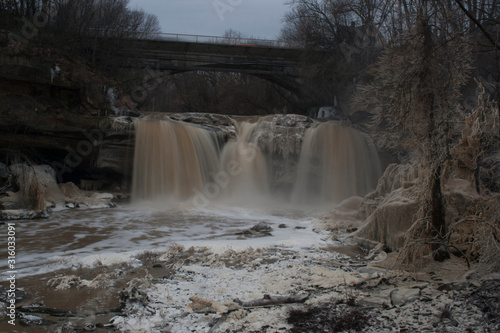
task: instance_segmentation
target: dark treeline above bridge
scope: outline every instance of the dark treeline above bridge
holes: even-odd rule
[[[80,37],[87,36],[125,37],[138,32],[150,33],[159,32],[160,28],[158,19],[155,15],[146,13],[142,9],[129,9],[129,0],[4,0],[0,0],[0,12],[7,13],[19,18],[25,18],[39,28],[51,31],[55,39],[65,42],[77,42]]]
[[[133,36],[140,38],[150,33],[156,33],[160,31],[158,18],[154,15],[146,13],[140,9],[129,9],[129,0],[112,0],[106,1],[94,0],[0,0],[0,12],[4,16],[2,21],[20,37],[16,39],[29,39],[30,43],[42,47],[56,47],[74,56],[90,56],[90,61],[95,62],[96,55],[103,45],[97,42],[98,38],[106,37],[111,38],[125,38]]]

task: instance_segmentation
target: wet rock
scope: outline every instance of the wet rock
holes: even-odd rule
[[[35,315],[27,314],[20,312],[18,315],[20,325],[23,326],[29,327],[30,326],[47,326],[55,324],[56,322],[49,320],[43,318]]]
[[[280,115],[268,116],[260,118],[254,131],[255,141],[260,150],[267,156],[272,156],[270,168],[272,169],[273,188],[286,192],[291,190],[297,177],[297,168],[298,158],[300,154],[304,137],[306,130],[314,125],[313,120],[305,116],[290,114],[292,115]]]
[[[443,319],[443,324],[447,326],[454,327],[456,327],[460,324],[454,319],[447,318]]]
[[[74,314],[72,311],[52,308],[49,308],[39,304],[31,304],[33,305],[21,306],[16,309],[20,312],[25,313],[29,313],[46,314],[55,317],[67,317]]]
[[[86,332],[92,332],[96,330],[97,328],[98,327],[94,324],[92,323],[89,323],[85,324],[85,325],[83,329]]]
[[[15,291],[15,298],[17,302],[23,301],[29,299],[29,295],[24,291],[17,289]],[[8,294],[10,289],[6,287],[0,287],[0,301],[5,302],[9,301],[8,300]]]
[[[225,141],[236,137],[236,131],[231,118],[227,116],[218,114],[192,113],[181,113],[169,115],[162,112],[150,113],[142,119],[147,120],[160,120],[167,121],[172,120],[187,123],[216,132],[221,135],[221,138]]]
[[[132,285],[134,284],[130,283],[129,282],[130,286],[128,288],[124,289],[119,292],[120,304],[120,308],[125,308],[127,304],[138,304],[144,307],[148,305],[150,301],[148,295],[137,287]]]
[[[268,223],[264,222],[261,222],[259,223],[250,229],[256,232],[263,233],[268,233],[272,231],[273,231],[273,229]]]
[[[6,187],[8,188],[3,187],[5,188],[0,189],[0,210],[10,210],[19,208],[18,205],[19,197],[18,193],[12,192],[13,188]]]
[[[41,219],[48,218],[49,215],[48,210],[34,210],[20,209],[18,210],[4,210],[0,211],[0,220],[13,220],[34,219]]]
[[[168,116],[173,120],[202,125],[221,126],[232,126],[233,124],[231,118],[227,116],[223,115],[216,114],[196,113],[179,113]]]
[[[313,120],[307,116],[294,114],[290,114],[286,115],[277,115],[273,116],[273,119],[277,126],[292,127],[308,128],[312,126],[313,122]]]
[[[238,235],[253,236],[258,237],[267,236],[271,236],[271,231],[273,231],[273,228],[267,223],[263,221],[256,225],[251,228],[238,233],[236,234]]]
[[[287,225],[285,224],[281,224],[277,227],[282,229],[287,228]]]
[[[95,167],[102,172],[103,170],[115,172],[101,180],[109,181],[111,178],[110,176],[117,178],[121,176],[131,176],[133,168],[134,144],[135,138],[133,134],[134,132],[134,127],[133,118],[129,117],[116,117],[108,119],[107,129],[104,137],[99,147],[99,151]]]
[[[0,320],[4,320],[7,316],[7,304],[3,302],[0,302]]]
[[[390,296],[391,304],[394,306],[400,306],[409,303],[413,302],[419,299],[421,294],[420,289],[416,288],[406,288],[402,287],[404,288],[399,288],[395,289],[390,292]]]

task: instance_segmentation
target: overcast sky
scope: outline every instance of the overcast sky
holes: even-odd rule
[[[223,36],[226,30],[232,29],[241,33],[245,36],[267,39],[275,39],[279,36],[284,15],[290,8],[284,3],[288,0],[130,0],[130,8],[141,8],[148,13],[155,14],[159,19],[162,32],[218,36]]]

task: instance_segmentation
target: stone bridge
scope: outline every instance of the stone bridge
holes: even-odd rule
[[[278,84],[294,93],[298,93],[299,87],[298,79],[301,73],[301,61],[303,50],[288,47],[283,43],[275,41],[255,39],[241,39],[191,35],[154,34],[141,38],[130,38],[121,40],[126,46],[127,51],[118,53],[109,52],[119,61],[122,68],[148,68],[159,71],[167,71],[172,74],[190,71],[208,71],[244,73],[260,77]],[[105,39],[102,44],[106,45]]]

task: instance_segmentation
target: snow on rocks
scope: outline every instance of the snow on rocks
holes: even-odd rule
[[[296,252],[281,248],[251,249],[242,252],[230,251],[213,255],[208,248],[193,248],[186,250],[177,245],[160,258],[162,265],[176,266],[176,272],[162,279],[151,279],[135,285],[145,303],[127,303],[123,310],[123,315],[112,318],[111,322],[115,328],[124,332],[289,332],[295,325],[289,321],[294,309],[324,309],[323,313],[328,313],[329,320],[342,319],[342,313],[362,313],[364,322],[358,332],[381,332],[388,331],[430,332],[441,331],[460,332],[475,331],[484,327],[494,329],[494,324],[484,324],[482,311],[473,303],[467,300],[467,295],[474,286],[471,279],[460,291],[443,287],[449,283],[445,280],[416,281],[410,274],[374,266],[368,262],[354,263],[350,258],[340,254],[320,250]],[[304,302],[266,306],[244,307],[255,299],[283,299],[290,295],[299,295]],[[238,265],[230,259],[238,257]],[[251,264],[260,258],[259,265]]]
[[[48,281],[48,285],[58,290],[65,290],[73,288],[73,287],[78,288],[88,287],[89,288],[111,288],[114,284],[113,274],[103,274],[105,273],[97,275],[92,281],[83,279],[75,275],[59,275],[53,278]]]
[[[313,287],[314,279],[304,279],[304,274],[315,276],[314,268],[319,269],[323,261],[332,258],[332,254],[321,251],[314,253],[301,254],[277,248],[256,251],[248,251],[240,253],[241,265],[233,266],[227,259],[235,256],[235,251],[230,251],[219,255],[216,260],[194,262],[190,265],[180,267],[172,277],[156,283],[150,287],[142,289],[148,296],[150,300],[147,308],[134,308],[134,313],[127,317],[117,316],[112,321],[117,328],[125,332],[138,332],[147,325],[148,332],[160,332],[168,322],[168,331],[175,332],[197,331],[195,332],[260,331],[269,328],[278,330],[291,328],[286,322],[287,312],[294,304],[285,304],[271,308],[259,307],[249,309],[236,307],[232,300],[239,299],[244,303],[261,298],[266,294],[280,296],[301,294]],[[252,264],[258,255],[276,260],[264,260],[258,265]],[[202,252],[200,259],[205,256],[207,252]],[[321,274],[326,274],[327,269],[323,269]],[[343,255],[333,255],[338,259]],[[281,253],[280,257],[275,253]],[[218,328],[213,330],[216,324]]]

